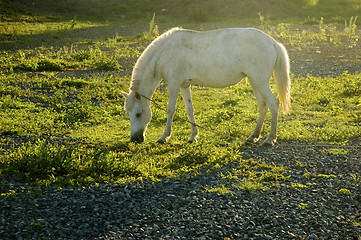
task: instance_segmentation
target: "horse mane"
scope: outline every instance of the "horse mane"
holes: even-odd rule
[[[158,37],[154,40],[152,42],[143,52],[137,61],[133,69],[132,74],[132,78],[130,88],[129,88],[131,92],[135,92],[138,91],[140,85],[143,77],[145,73],[149,68],[154,67],[156,66],[152,66],[151,61],[157,53],[157,52],[161,52],[159,48],[160,48],[165,45],[161,44],[167,39],[174,33],[180,30],[180,28],[176,27],[169,30]]]

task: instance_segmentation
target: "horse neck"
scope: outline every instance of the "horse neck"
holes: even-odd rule
[[[160,82],[160,78],[154,73],[154,68],[150,67],[152,65],[148,65],[147,69],[143,70],[145,71],[140,71],[144,69],[140,69],[134,68],[138,71],[137,73],[133,73],[133,78],[130,90],[134,92],[139,92],[140,94],[149,98],[152,98],[156,88]]]
[[[163,34],[151,43],[142,54],[138,60],[133,70],[132,77],[133,78],[130,90],[135,92],[137,91],[147,97],[151,98],[153,95],[156,88],[160,81],[160,74],[157,72],[156,65],[161,53],[163,52],[162,49],[167,45],[166,43],[169,39],[175,32],[179,31],[179,28],[174,28]]]

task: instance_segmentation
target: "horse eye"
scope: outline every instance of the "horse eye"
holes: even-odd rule
[[[137,118],[141,117],[142,113],[137,113],[136,116]]]

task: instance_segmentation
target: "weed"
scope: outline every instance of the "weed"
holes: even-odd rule
[[[48,59],[42,59],[36,64],[38,65],[36,70],[39,71],[59,71],[63,69],[64,67],[64,66],[61,62]]]
[[[327,154],[338,155],[347,155],[349,152],[346,150],[338,148],[329,148],[331,149],[323,150],[323,152]]]
[[[339,193],[345,195],[350,195],[351,194],[350,190],[346,189],[347,188],[343,188],[339,190]]]
[[[62,120],[67,124],[73,124],[79,121],[86,121],[92,118],[93,114],[93,110],[92,112],[90,105],[85,105],[79,102],[74,102],[72,103],[68,103],[68,104],[64,106],[65,113],[62,117]]]
[[[66,68],[72,67],[75,65],[64,61],[51,59],[49,58],[37,59],[33,59],[25,60],[12,68],[15,70],[33,71],[31,72],[40,71],[61,71],[65,69]]]
[[[359,96],[361,93],[361,87],[359,83],[358,83],[360,80],[360,78],[352,79],[348,78],[346,73],[342,76],[342,80],[343,86],[342,92],[346,97]]]
[[[88,81],[82,79],[70,78],[69,78],[64,80],[61,83],[62,86],[65,86],[77,88],[81,88],[89,86],[92,86],[92,83]]]
[[[150,22],[149,23],[149,30],[148,32],[144,32],[143,34],[145,39],[153,39],[159,36],[159,33],[158,26],[155,21],[155,13],[154,13],[152,18]]]
[[[300,210],[304,210],[308,208],[308,204],[304,203],[300,203],[299,208]]]
[[[244,179],[240,181],[239,181],[238,185],[234,186],[237,187],[237,188],[250,193],[255,193],[266,190],[267,188],[262,182],[251,180]]]
[[[14,198],[18,195],[17,194],[15,190],[9,190],[9,192],[5,193],[1,193],[0,197],[1,196],[2,197],[10,198]]]
[[[228,188],[224,186],[220,186],[222,187],[209,188],[205,189],[205,192],[214,193],[221,194],[219,195],[233,194],[233,192]]]
[[[120,69],[120,65],[116,59],[114,58],[103,56],[101,58],[97,59],[94,61],[94,65],[97,70],[106,70],[104,71],[118,70]]]
[[[291,186],[293,188],[298,188],[296,189],[301,188],[307,188],[308,186],[303,184],[297,183],[292,183]]]
[[[33,229],[35,230],[39,230],[45,227],[43,224],[36,222],[31,222],[30,224]]]
[[[328,179],[337,178],[337,176],[332,174],[326,175],[328,174],[318,174],[317,177],[319,178]]]
[[[356,227],[361,227],[361,221],[358,221],[354,220],[353,222],[352,220],[352,225]],[[361,237],[360,235],[359,238]]]
[[[75,51],[72,55],[71,53],[71,58],[76,61],[80,61],[80,62],[85,60],[89,60],[91,57],[91,53],[90,51],[80,50],[76,52]]]
[[[351,178],[352,177],[354,183],[357,183],[357,178],[358,180],[357,174],[351,174]]]
[[[356,29],[357,27],[356,22],[358,17],[351,16],[351,17],[349,21],[350,22],[345,21],[345,26],[344,31],[347,37],[351,39],[356,38],[358,37],[356,33]]]
[[[296,166],[301,167],[306,167],[306,165],[305,164],[300,162],[301,161],[296,161]]]

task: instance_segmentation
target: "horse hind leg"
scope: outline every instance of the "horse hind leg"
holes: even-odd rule
[[[254,143],[258,142],[262,128],[266,115],[268,109],[267,105],[265,101],[257,91],[254,91],[258,102],[259,114],[259,115],[256,126],[254,130],[251,135],[247,138],[246,142],[253,143]]]
[[[271,90],[269,86],[268,86],[258,90],[261,96],[265,101],[267,106],[270,110],[271,114],[271,127],[270,132],[268,137],[262,145],[266,145],[273,146],[276,141],[277,137],[277,129],[278,113],[279,105],[278,101],[275,96]]]
[[[191,92],[190,87],[186,87],[184,88],[180,88],[180,90],[185,106],[189,119],[191,126],[191,134],[188,140],[189,143],[198,141],[196,139],[196,138],[198,135],[198,130],[195,122],[193,105],[192,103]]]

